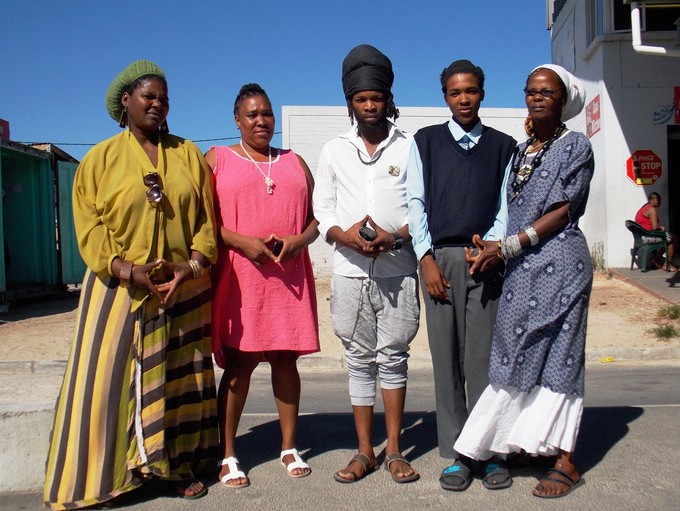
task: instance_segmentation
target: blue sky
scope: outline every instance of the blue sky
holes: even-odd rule
[[[257,82],[266,89],[278,116],[282,105],[344,105],[340,79],[341,60],[356,44],[367,43],[377,47],[392,59],[396,77],[393,89],[397,106],[442,106],[443,101],[438,79],[440,71],[455,59],[468,58],[483,68],[487,77],[485,107],[524,107],[522,90],[527,73],[535,66],[550,61],[550,35],[546,27],[545,3],[539,0],[442,1],[438,0],[344,1],[305,0],[215,1],[3,0],[0,15],[0,50],[2,71],[0,81],[0,118],[10,121],[11,140],[55,143],[80,160],[89,147],[71,143],[96,143],[120,131],[104,109],[104,95],[113,77],[132,61],[143,58],[154,61],[163,68],[168,78],[171,108],[168,120],[172,132],[193,140],[238,137],[231,113],[235,96],[242,83]],[[198,142],[202,149],[234,141]]]

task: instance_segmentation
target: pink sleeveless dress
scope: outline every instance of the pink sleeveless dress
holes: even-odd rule
[[[214,288],[212,327],[213,352],[218,366],[224,367],[224,346],[250,352],[262,352],[274,350],[291,350],[303,355],[319,351],[316,293],[313,272],[308,250],[304,250],[295,258],[280,264],[270,261],[258,267],[237,250],[220,244],[220,258],[213,272]],[[283,236],[302,233],[308,213],[308,189],[304,171],[295,153],[287,150],[278,150],[278,155],[272,164],[271,177],[275,184],[273,194],[268,194],[264,178],[253,162],[238,155],[227,147],[215,147],[215,166],[213,176],[215,184],[217,224],[237,233],[267,238],[271,233]],[[261,162],[260,167],[267,173],[268,164]]]

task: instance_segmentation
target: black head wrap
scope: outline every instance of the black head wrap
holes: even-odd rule
[[[356,47],[350,51],[343,61],[342,70],[342,80],[343,90],[346,98],[350,98],[359,91],[374,90],[390,92],[394,79],[394,75],[390,59],[374,47],[364,44]]]

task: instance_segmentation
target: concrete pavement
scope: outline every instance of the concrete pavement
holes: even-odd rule
[[[0,362],[0,493],[36,490],[42,486],[44,463],[52,420],[54,403],[61,381],[65,365],[64,361],[37,361],[33,362]],[[673,303],[680,303],[680,287],[674,287],[673,280],[677,274],[651,271],[643,274],[637,270],[630,271],[618,269],[613,271],[615,277],[623,279]],[[680,348],[659,346],[654,348],[586,349],[587,363],[599,363],[603,358],[612,357],[618,361],[680,360]],[[341,346],[336,340],[322,339],[322,354],[302,358],[299,362],[300,372],[339,371],[345,369]],[[411,369],[426,369],[430,367],[430,355],[427,346],[423,317],[421,332],[412,346],[410,365]],[[338,465],[338,459],[333,459],[333,465]]]
[[[327,403],[323,407],[309,406],[304,395],[346,392],[343,378],[328,377],[321,374],[303,373],[303,408],[319,408],[319,412],[302,414],[299,423],[299,446],[313,471],[309,477],[296,480],[288,477],[278,460],[280,436],[276,414],[266,413],[267,402],[247,409],[241,425],[238,444],[244,468],[251,479],[251,487],[241,490],[225,489],[213,478],[206,481],[209,485],[209,494],[199,501],[184,501],[175,497],[167,484],[154,482],[131,494],[120,502],[119,508],[134,511],[153,511],[245,509],[319,511],[369,509],[379,511],[398,511],[410,509],[522,510],[547,509],[573,510],[594,509],[609,510],[674,509],[680,498],[676,477],[680,470],[680,458],[676,456],[680,427],[680,407],[677,400],[678,382],[667,388],[668,402],[642,391],[632,397],[624,385],[662,385],[657,380],[670,381],[680,368],[677,362],[670,369],[654,366],[637,379],[626,373],[614,382],[617,392],[604,387],[602,366],[598,366],[598,377],[591,383],[581,427],[576,457],[586,484],[566,498],[548,501],[532,497],[531,491],[546,468],[516,467],[512,469],[515,484],[507,490],[488,491],[477,480],[463,493],[442,491],[437,479],[445,463],[437,451],[430,375],[424,370],[414,372],[407,401],[402,448],[421,475],[420,481],[405,485],[394,484],[385,470],[380,470],[355,484],[338,484],[331,475],[346,464],[353,454],[351,447],[356,444],[351,413],[335,413],[338,403]],[[0,510],[40,510],[42,505],[40,493],[6,493],[0,496]],[[385,433],[383,418],[377,413],[374,432],[377,454],[384,447]],[[255,396],[270,394],[267,375],[260,372],[254,383]],[[43,465],[36,458],[33,470],[39,472]],[[637,402],[641,395],[645,398],[644,406]],[[618,376],[621,369],[607,371]]]

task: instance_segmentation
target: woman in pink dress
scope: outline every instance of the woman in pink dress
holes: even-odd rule
[[[235,451],[235,437],[248,393],[251,375],[259,363],[265,361],[270,364],[273,391],[277,406],[282,436],[281,462],[291,477],[306,477],[311,471],[294,447],[301,385],[296,363],[299,356],[319,351],[318,328],[314,279],[307,247],[319,236],[311,204],[313,180],[307,164],[292,151],[272,148],[270,142],[274,134],[275,120],[270,101],[264,90],[257,84],[247,84],[242,87],[236,99],[234,109],[235,122],[241,134],[240,143],[227,147],[213,147],[206,153],[206,160],[212,169],[216,188],[217,222],[221,229],[220,259],[214,273],[215,287],[213,307],[213,351],[217,364],[225,370],[218,391],[221,450],[219,479],[226,487],[241,488],[249,485],[249,479],[241,469]]]

